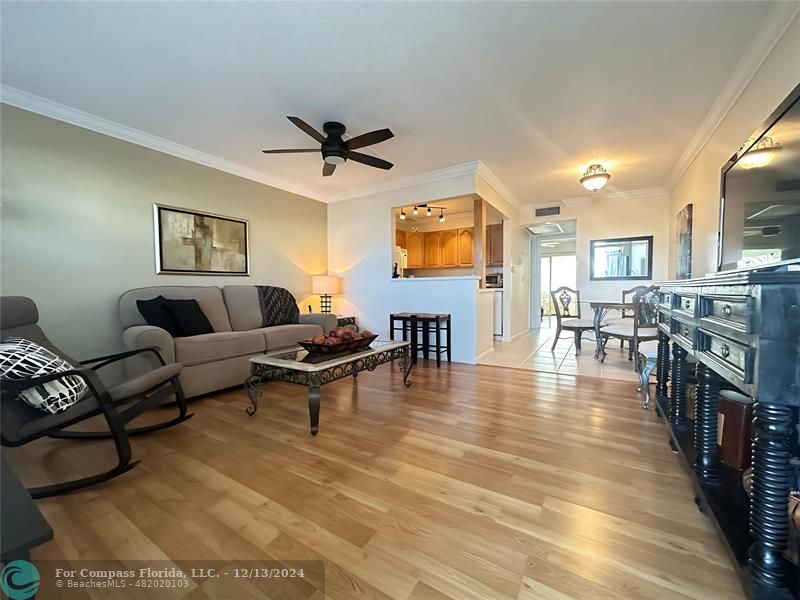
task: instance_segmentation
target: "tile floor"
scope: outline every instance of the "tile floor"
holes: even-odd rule
[[[619,349],[619,340],[610,340],[606,348],[607,356],[603,364],[593,358],[595,346],[594,336],[590,331],[584,335],[580,356],[575,356],[573,336],[571,332],[563,332],[554,350],[550,351],[555,331],[553,318],[553,328],[545,320],[544,327],[532,330],[511,342],[494,341],[494,351],[479,360],[479,364],[501,366],[553,373],[588,376],[627,381],[638,386],[638,380],[632,362],[628,361],[628,351]]]

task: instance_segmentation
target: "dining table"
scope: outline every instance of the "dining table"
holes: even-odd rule
[[[588,304],[593,311],[593,322],[596,340],[596,349],[594,355],[594,359],[599,359],[601,363],[604,361],[606,354],[601,334],[601,329],[603,325],[603,321],[607,316],[609,312],[617,310],[622,314],[626,311],[634,312],[635,304],[617,301],[593,301]]]

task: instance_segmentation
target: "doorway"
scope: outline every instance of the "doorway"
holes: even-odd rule
[[[566,221],[538,223],[527,227],[532,234],[531,269],[531,317],[532,327],[547,329],[555,326],[555,313],[550,291],[564,285],[576,290],[577,281],[576,219]]]

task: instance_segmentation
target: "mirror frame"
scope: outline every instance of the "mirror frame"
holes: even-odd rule
[[[650,236],[640,236],[617,238],[610,238],[590,240],[589,277],[590,281],[612,281],[635,280],[652,280],[653,274],[653,242],[654,238],[651,234]],[[593,272],[595,249],[595,243],[600,242],[636,242],[639,241],[646,241],[648,245],[647,268],[647,274],[642,276],[603,277],[596,276]]]

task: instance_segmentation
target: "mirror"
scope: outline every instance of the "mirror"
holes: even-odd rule
[[[653,236],[648,236],[597,240],[590,241],[590,280],[652,280]]]

